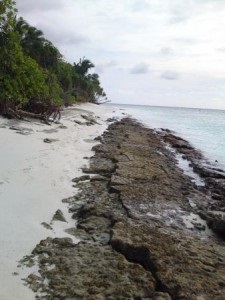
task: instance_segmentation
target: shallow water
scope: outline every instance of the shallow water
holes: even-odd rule
[[[121,109],[125,109],[125,112],[137,119],[147,126],[155,128],[167,128],[174,131],[180,136],[189,141],[194,146],[201,151],[208,160],[216,166],[225,170],[225,111],[221,110],[198,109],[188,108],[155,107],[151,106],[127,105],[115,105]]]

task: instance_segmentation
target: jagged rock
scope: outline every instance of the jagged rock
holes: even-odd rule
[[[208,177],[218,179],[225,179],[225,173],[223,171],[219,170],[212,169],[208,168],[206,168],[203,166],[197,165],[195,164],[193,168],[195,172],[197,172],[200,176],[204,178]]]
[[[62,211],[59,209],[55,212],[55,213],[52,219],[52,221],[56,221],[67,222],[64,216]]]
[[[172,300],[172,299],[168,293],[165,293],[159,292],[151,299],[154,300]]]
[[[132,181],[126,178],[127,177],[123,177],[116,175],[112,175],[111,180],[111,184],[112,186],[117,185],[128,185],[132,184]]]
[[[99,141],[102,142],[102,137],[100,136],[98,136],[94,138],[95,141]]]
[[[98,181],[108,181],[108,178],[104,176],[98,175],[94,175],[96,176],[92,176],[90,179],[91,182]]]
[[[194,299],[203,293],[210,299],[223,299],[225,293],[225,289],[221,287],[220,282],[223,281],[224,272],[225,252],[223,245],[217,245],[217,254],[213,247],[206,242],[188,237],[183,238],[178,236],[172,236],[164,233],[160,229],[148,227],[141,224],[134,226],[131,224],[122,222],[116,224],[113,229],[113,234],[111,242],[114,249],[122,253],[129,260],[139,262],[146,269],[152,272],[157,281],[158,286],[162,286],[164,291],[168,292],[172,299]],[[219,263],[217,255],[223,258]],[[217,295],[217,291],[221,290]]]
[[[225,299],[225,252],[224,243],[209,230],[201,230],[199,219],[195,217],[191,229],[187,228],[183,220],[184,216],[195,215],[199,214],[209,224],[214,224],[219,229],[218,218],[209,213],[209,208],[213,206],[217,207],[223,201],[212,199],[211,194],[221,195],[221,179],[214,179],[214,186],[208,181],[207,186],[200,190],[191,181],[176,165],[174,155],[164,147],[162,136],[130,119],[123,119],[122,121],[111,124],[108,129],[102,136],[102,144],[93,147],[95,153],[90,162],[90,167],[85,169],[86,173],[91,173],[104,180],[94,180],[92,176],[89,181],[78,182],[77,186],[80,190],[76,196],[64,201],[69,204],[69,209],[76,220],[76,226],[66,231],[81,240],[77,245],[70,239],[56,239],[48,238],[37,245],[32,254],[39,263],[41,278],[47,280],[36,283],[40,292],[46,293],[46,299],[130,299],[169,300],[173,299],[192,300],[220,300]],[[177,150],[186,151],[184,156],[190,156],[194,165],[197,155],[197,150],[191,148],[180,138],[174,141],[180,145]],[[45,265],[54,265],[54,269],[48,269]],[[50,285],[42,283],[50,281]]]
[[[88,168],[85,167],[81,170],[85,173],[93,174],[97,173],[104,176],[104,175],[106,176],[107,174],[110,175],[111,171],[112,173],[115,167],[112,161],[108,159],[99,159],[98,162],[93,164],[91,160],[90,165],[90,167]]]
[[[69,204],[73,203],[76,198],[73,196],[68,198],[62,199],[63,204],[64,203],[69,203]]]
[[[208,226],[216,233],[221,236],[225,238],[225,217],[221,215],[209,215],[211,216],[207,223],[208,223]]]
[[[35,287],[39,287],[40,291],[51,295],[51,299],[111,299],[139,299],[153,296],[155,288],[155,281],[151,274],[146,272],[141,265],[129,263],[122,255],[111,249],[111,246],[103,246],[93,245],[89,243],[82,242],[74,247],[66,247],[59,244],[55,244],[48,240],[42,248],[42,253],[52,253],[48,260],[49,264],[55,264],[54,270],[46,270],[45,265],[46,261],[40,262],[40,267],[42,276],[46,276],[51,282],[51,286],[41,284],[40,280],[33,278],[31,288]],[[39,253],[39,249],[33,251]]]
[[[106,121],[110,123],[117,121],[119,119],[116,117],[110,117],[112,118],[108,118]]]
[[[79,183],[77,182],[88,180],[90,179],[90,176],[88,175],[83,175],[79,177],[77,177],[72,179],[72,182]]]

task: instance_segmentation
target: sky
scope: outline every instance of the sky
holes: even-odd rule
[[[84,57],[91,60],[95,65],[93,72],[97,72],[100,76],[101,83],[112,103],[134,104],[225,109],[225,0],[65,0],[41,0],[37,1],[25,0],[17,0],[18,14],[31,24],[44,32],[45,37],[51,41],[60,51],[66,60],[73,63]]]

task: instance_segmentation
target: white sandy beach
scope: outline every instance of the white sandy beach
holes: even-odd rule
[[[0,294],[0,300],[31,300],[36,298],[29,288],[23,286],[21,279],[27,275],[30,269],[17,268],[18,261],[31,252],[37,243],[48,236],[57,237],[67,236],[63,229],[68,228],[70,224],[55,221],[52,226],[54,231],[43,228],[42,222],[50,223],[56,210],[61,209],[69,223],[74,224],[67,212],[67,205],[62,203],[62,199],[73,195],[77,192],[72,186],[71,179],[82,174],[81,167],[89,163],[84,157],[89,157],[92,153],[91,149],[95,143],[94,138],[102,133],[108,126],[106,119],[113,116],[119,116],[122,112],[109,106],[100,106],[89,104],[84,104],[73,109],[65,110],[61,122],[66,128],[57,123],[50,126],[35,122],[17,121],[0,118],[1,153],[0,158],[0,234],[0,263],[1,267],[0,278],[1,285]],[[99,124],[89,126],[76,124],[73,119],[85,121],[80,115],[84,114],[88,115],[88,112],[93,112],[94,116],[97,116],[96,120]],[[10,126],[26,128],[27,135],[19,134],[17,130],[11,130]],[[46,138],[58,140],[51,143],[42,142]],[[13,275],[14,271],[19,274]]]

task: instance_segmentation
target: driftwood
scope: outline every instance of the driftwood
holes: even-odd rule
[[[38,119],[46,121],[44,120],[46,119],[45,116],[42,114],[38,114],[26,111],[19,109],[21,110],[17,110],[17,113],[22,117],[26,117]]]
[[[15,105],[11,105],[4,103],[0,103],[0,114],[1,114],[9,118],[11,118],[22,119],[27,117],[29,118],[33,118],[38,119],[44,121],[48,125],[50,121],[55,122],[60,120],[62,107],[58,105],[50,104],[46,104],[40,101],[30,100],[24,107],[20,108],[19,108]]]

